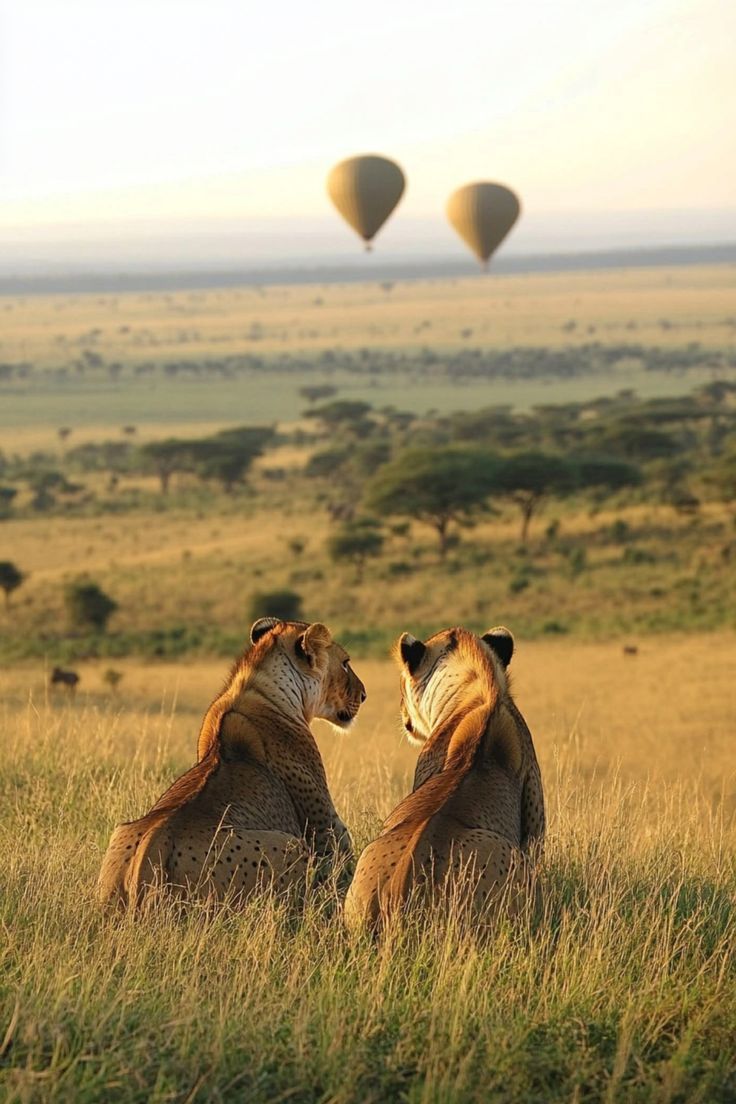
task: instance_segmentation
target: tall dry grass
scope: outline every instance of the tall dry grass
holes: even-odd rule
[[[551,823],[543,869],[547,914],[530,930],[501,924],[490,942],[480,943],[458,927],[442,928],[429,919],[382,943],[347,939],[329,896],[313,898],[298,918],[266,899],[252,902],[242,913],[159,915],[140,921],[100,914],[92,887],[112,823],[142,811],[192,757],[198,719],[218,685],[223,666],[146,669],[129,666],[119,699],[106,701],[96,692],[75,702],[28,695],[23,671],[0,675],[2,742],[0,843],[1,919],[0,1093],[7,1101],[454,1101],[733,1100],[736,1093],[734,954],[736,875],[734,868],[733,637],[646,642],[637,658],[624,658],[617,647],[557,643],[518,648],[517,700],[531,722],[544,774]],[[370,694],[357,731],[347,738],[318,734],[338,807],[362,847],[409,783],[414,754],[400,742],[396,717],[396,677],[387,664],[359,664]]]

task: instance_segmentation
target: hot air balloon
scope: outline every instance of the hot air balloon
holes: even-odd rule
[[[479,182],[466,185],[455,191],[448,200],[446,211],[449,222],[486,268],[491,256],[507,235],[517,220],[520,213],[520,203],[515,193],[503,185],[487,182]]]
[[[399,202],[405,187],[405,177],[400,167],[392,161],[377,155],[364,155],[347,159],[334,166],[327,178],[327,192],[334,205],[346,221],[365,240],[367,251],[371,248],[369,244]]]

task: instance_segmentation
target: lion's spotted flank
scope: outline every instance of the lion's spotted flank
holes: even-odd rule
[[[338,861],[349,868],[353,848],[348,831],[334,809],[319,749],[309,728],[312,719],[320,716],[339,728],[349,727],[365,697],[364,687],[351,668],[348,655],[323,625],[263,619],[252,625],[251,645],[234,667],[226,686],[205,715],[198,742],[198,762],[168,789],[145,817],[116,827],[102,865],[97,888],[101,900],[137,906],[159,886],[176,896],[239,901],[261,885],[303,891],[309,858],[323,865]]]
[[[414,789],[389,816],[379,837],[362,852],[346,902],[346,918],[352,927],[375,926],[402,912],[410,902],[420,899],[433,904],[462,885],[468,890],[472,915],[484,922],[502,905],[514,915],[536,899],[531,855],[533,846],[544,838],[545,819],[542,783],[530,733],[511,696],[507,673],[514,641],[506,629],[493,629],[480,638],[460,627],[440,632],[425,643],[404,633],[396,650],[401,670],[402,716],[409,739],[423,745],[416,767]]]

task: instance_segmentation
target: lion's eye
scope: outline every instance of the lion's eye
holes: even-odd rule
[[[348,671],[350,665],[350,661],[351,660],[347,659],[343,661],[342,666],[343,670]]]

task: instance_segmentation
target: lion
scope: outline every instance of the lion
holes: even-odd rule
[[[177,779],[143,818],[119,825],[112,835],[98,879],[98,895],[102,903],[118,902],[135,908],[152,896],[153,887],[164,887],[178,898],[241,902],[257,887],[268,883],[280,891],[305,891],[308,863],[313,859],[323,874],[335,864],[350,876],[353,855],[350,835],[333,806],[320,753],[309,726],[313,718],[323,718],[339,729],[349,728],[366,698],[365,687],[352,669],[349,657],[323,624],[263,618],[252,624],[249,647],[237,660],[223,690],[207,711],[200,731],[196,765]]]
[[[401,671],[401,715],[409,740],[422,747],[417,763],[413,790],[389,815],[378,838],[362,851],[345,903],[345,917],[350,927],[376,929],[414,903],[462,898],[474,920],[491,921],[503,905],[511,916],[537,901],[532,852],[544,837],[545,815],[541,777],[529,729],[512,699],[507,669],[514,650],[513,636],[500,626],[479,637],[462,628],[446,629],[423,642],[406,633],[401,636],[396,651]]]

